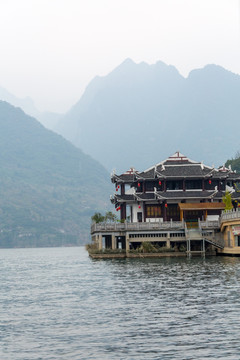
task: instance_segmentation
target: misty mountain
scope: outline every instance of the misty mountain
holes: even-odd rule
[[[132,167],[142,170],[163,159],[178,150],[199,161],[203,160],[210,165],[220,165],[239,148],[240,112],[240,76],[232,73],[217,65],[208,65],[202,69],[192,70],[187,78],[182,77],[175,67],[167,65],[160,61],[153,65],[149,65],[143,62],[138,65],[128,59],[105,77],[96,77],[89,85],[79,101],[59,122],[55,130],[110,169],[117,168],[118,173]]]
[[[12,94],[4,88],[0,87],[0,100],[5,101],[11,104],[16,107],[20,107],[25,113],[31,116],[32,116],[41,122],[45,127],[49,129],[53,129],[56,125],[59,120],[62,116],[62,114],[59,114],[51,112],[45,111],[47,112],[40,112],[35,106],[33,101],[30,97],[22,98],[24,99],[19,98]]]
[[[110,206],[109,195],[112,191],[108,173],[99,163],[83,153],[80,149],[75,148],[71,143],[51,131],[44,128],[38,121],[27,115],[20,109],[16,108],[5,102],[0,101],[0,243],[0,247],[25,246],[45,246],[67,244],[79,244],[87,241],[89,237],[90,218],[94,212],[107,210]]]

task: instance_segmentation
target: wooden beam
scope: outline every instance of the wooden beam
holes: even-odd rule
[[[184,220],[183,219],[183,210],[180,210],[180,221]]]

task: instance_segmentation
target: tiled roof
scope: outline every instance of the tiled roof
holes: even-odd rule
[[[149,200],[156,199],[156,198],[153,192],[148,192],[150,193],[136,193],[136,196],[142,200]]]
[[[159,192],[157,193],[159,197],[159,198],[170,199],[182,199],[197,198],[195,199],[204,198],[209,198],[215,194],[215,191],[196,191],[192,190],[194,191],[173,191]]]
[[[134,201],[135,199],[134,195],[129,195],[125,194],[123,195],[115,195],[115,199],[118,200],[130,201]]]
[[[238,173],[230,173],[228,177],[230,180],[236,180],[234,181],[239,180],[240,180],[240,174]]]
[[[228,178],[231,180],[240,180],[240,174],[235,173],[229,169],[225,168],[216,169],[212,167],[207,166],[203,164],[189,159],[185,156],[178,151],[167,159],[157,164],[142,172],[138,172],[133,169],[128,170],[127,172],[121,175],[112,175],[112,182],[122,183],[120,182],[130,183],[138,181],[159,178],[165,178],[169,179],[174,178],[198,178],[198,179],[210,177],[214,179],[223,179]]]
[[[204,168],[202,169],[201,165],[172,165],[168,166],[164,166],[164,170],[162,170],[160,166],[156,170],[167,177],[193,177],[191,176],[198,177],[203,177],[208,175],[211,171],[210,169]]]
[[[157,192],[157,199],[155,193],[151,192],[147,193],[137,193],[134,195],[132,194],[116,195],[116,193],[112,199],[112,203],[121,202],[144,201],[155,200],[169,200],[174,200],[179,201],[177,200],[192,199],[209,199],[222,200],[225,193],[224,191],[195,191],[175,191]],[[240,199],[240,192],[236,192],[232,193],[232,200]]]
[[[240,193],[239,192],[236,192],[232,193],[232,199],[240,199]]]
[[[155,177],[155,170],[154,168],[146,172],[139,173],[139,178],[141,177],[145,179],[154,179]]]

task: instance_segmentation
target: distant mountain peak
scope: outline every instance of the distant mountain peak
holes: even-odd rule
[[[224,161],[237,148],[231,149],[238,140],[237,135],[240,130],[240,103],[239,99],[240,89],[240,76],[234,74],[218,65],[211,64],[199,69],[191,71],[187,78],[183,77],[174,66],[158,61],[154,64],[148,64],[144,62],[136,63],[129,57],[110,73],[103,77],[95,79],[88,88],[80,100],[59,123],[57,130],[72,142],[103,163],[109,169],[115,168],[126,169],[131,164],[135,164],[138,169],[148,168],[150,162],[157,162],[160,150],[162,159],[177,148],[182,148],[183,153],[189,153],[191,158],[206,158],[208,162],[216,163]],[[226,126],[228,129],[226,137]]]
[[[126,66],[132,65],[136,65],[136,64],[131,58],[127,58],[119,65],[121,66],[125,66],[128,65]]]
[[[216,76],[222,76],[223,74],[228,76],[239,77],[239,74],[237,74],[229,70],[228,70],[221,66],[216,64],[208,64],[204,66],[204,67],[192,70],[189,74],[188,77],[190,79],[196,76],[202,77],[205,76],[211,77]]]
[[[46,127],[50,129],[53,129],[59,119],[60,119],[61,115],[49,112],[40,112],[36,107],[33,100],[32,101],[31,97],[27,96],[23,98],[19,98],[12,94],[7,90],[4,88],[0,86],[0,100],[5,101],[12,105],[16,107],[20,107],[25,113],[35,118],[39,121]]]

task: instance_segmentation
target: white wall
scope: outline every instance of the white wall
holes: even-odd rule
[[[138,221],[137,218],[137,213],[140,212],[142,213],[142,218],[144,222],[143,204],[141,201],[139,204],[133,204],[132,207],[132,222],[136,222]],[[139,206],[140,204],[141,208],[139,209],[138,205]]]

